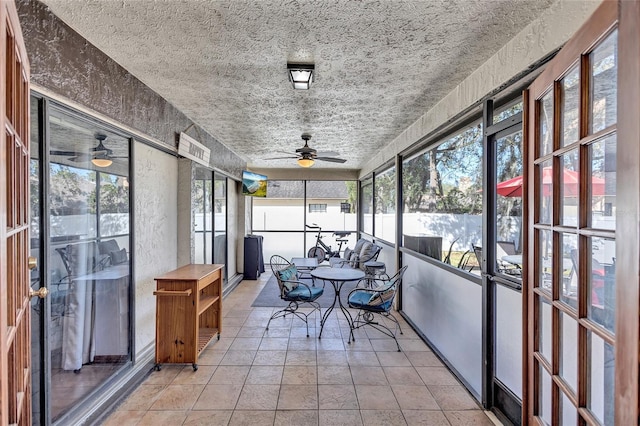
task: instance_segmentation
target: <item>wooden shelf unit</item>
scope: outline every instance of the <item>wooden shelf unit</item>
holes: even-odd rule
[[[162,363],[191,363],[195,372],[197,368],[198,356],[216,336],[219,340],[222,329],[222,264],[190,264],[155,278],[157,290],[153,292],[156,297],[156,370],[160,369]]]

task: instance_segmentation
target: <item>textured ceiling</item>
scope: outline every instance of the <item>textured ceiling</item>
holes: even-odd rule
[[[433,0],[412,1],[392,0],[256,0],[190,1],[168,0],[43,0],[52,11],[75,30],[247,161],[250,167],[297,167],[294,160],[263,160],[278,155],[277,151],[294,151],[302,145],[301,133],[312,133],[310,145],[320,151],[335,151],[348,161],[343,164],[317,162],[315,167],[358,169],[548,7],[552,0]],[[288,62],[314,62],[317,71],[310,91],[294,91],[287,79],[286,66]]]

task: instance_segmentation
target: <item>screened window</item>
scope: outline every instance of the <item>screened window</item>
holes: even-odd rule
[[[268,180],[267,185],[267,198],[252,197],[253,234],[263,235],[263,258],[268,262],[271,256],[276,254],[289,258],[306,256],[310,248],[315,247],[319,230],[305,227],[306,224],[321,227],[321,242],[334,250],[339,247],[334,232],[342,230],[351,234],[346,237],[347,242],[342,249],[349,245],[353,247],[355,241],[357,217],[357,181],[300,181]]]
[[[473,250],[480,247],[482,239],[482,126],[478,123],[462,130],[438,144],[403,161],[403,246],[410,249],[469,271],[477,271],[479,250]]]
[[[361,221],[362,219],[361,227],[362,231],[370,235],[373,235],[373,181],[372,176],[362,181],[361,188],[361,202],[362,214]]]
[[[375,212],[374,229],[374,236],[375,236],[391,243],[395,243],[396,221],[396,174],[395,166],[380,173],[376,173],[374,179],[375,194],[374,203]]]

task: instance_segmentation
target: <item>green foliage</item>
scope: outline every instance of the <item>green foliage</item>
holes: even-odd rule
[[[406,212],[463,213],[476,214],[481,212],[482,204],[482,130],[480,126],[473,126],[438,145],[406,162],[403,166],[403,200]]]

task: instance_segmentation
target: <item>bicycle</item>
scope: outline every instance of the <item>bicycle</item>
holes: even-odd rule
[[[350,235],[350,232],[342,231],[337,231],[333,233],[339,245],[337,250],[332,250],[331,246],[326,245],[322,239],[321,231],[321,227],[314,223],[313,225],[304,225],[310,229],[318,229],[315,246],[309,249],[307,255],[308,258],[317,258],[318,262],[328,261],[331,257],[340,257],[340,253],[342,249],[343,244],[347,242],[346,236]]]

